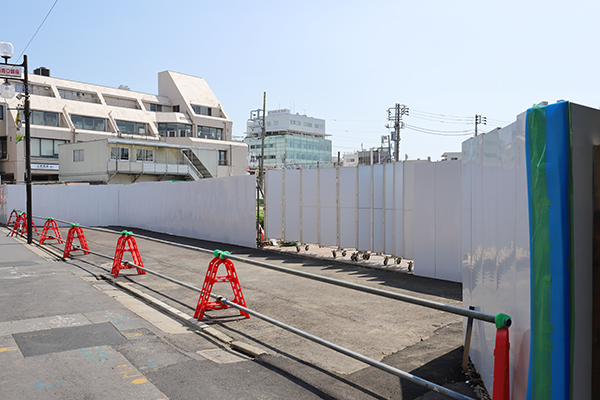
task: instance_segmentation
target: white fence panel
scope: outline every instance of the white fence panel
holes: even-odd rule
[[[435,213],[435,226],[436,278],[458,282],[462,282],[461,238],[460,234],[461,222],[461,192],[461,161],[445,161],[440,163],[435,163],[436,168],[435,179],[435,190],[436,194],[435,201],[436,206]],[[415,272],[417,265],[415,263]]]
[[[357,228],[358,176],[357,178],[358,169],[353,167],[345,167],[339,169],[339,177],[340,193],[339,197],[340,203],[340,248],[357,248]]]
[[[302,223],[301,214],[301,170],[289,170],[285,172],[285,177],[284,186],[286,203],[285,206],[285,219],[286,223],[284,239],[288,241],[301,241],[301,221]]]
[[[463,291],[463,307],[475,306],[477,310],[490,314],[503,312],[512,316],[510,356],[511,364],[511,376],[519,365],[527,367],[529,354],[528,332],[530,318],[529,239],[529,224],[525,154],[525,133],[524,114],[511,125],[468,140],[463,143],[462,164],[461,215],[461,232]],[[474,323],[470,355],[487,387],[491,388],[493,383],[494,353],[496,328],[491,324],[478,321]]]
[[[265,175],[266,189],[267,194],[265,197],[265,229],[266,237],[273,238],[284,238],[284,226],[283,211],[284,207],[283,186],[284,171],[271,170]]]
[[[318,238],[318,205],[318,170],[301,170],[302,204],[302,235],[301,242],[306,243],[318,243],[319,239]]]
[[[319,198],[320,204],[319,208],[320,222],[320,239],[319,244],[326,246],[337,246],[337,205],[338,201],[336,177],[336,169],[319,169]]]
[[[436,235],[436,189],[435,185],[436,167],[434,163],[427,163],[415,166],[414,173],[414,217],[416,222],[414,226],[413,236],[414,240],[414,256],[415,262],[414,271],[415,275],[430,277],[436,277],[436,245],[435,241]]]
[[[51,217],[91,226],[120,225],[151,230],[200,239],[251,247],[255,247],[255,181],[252,176],[207,179],[195,182],[151,182],[126,185],[84,185],[50,186],[33,185],[32,190],[32,201],[33,215],[40,217]],[[2,185],[2,193],[6,194],[6,209],[24,210],[26,206],[25,185]],[[39,219],[35,224],[42,224]]]

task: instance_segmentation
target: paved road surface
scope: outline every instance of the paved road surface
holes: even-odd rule
[[[0,380],[11,382],[10,394],[16,399],[27,390],[28,398],[105,398],[111,393],[125,393],[132,398],[198,399],[203,398],[235,399],[258,398],[415,399],[426,394],[426,390],[254,318],[244,319],[235,309],[208,311],[203,322],[237,343],[248,345],[263,354],[253,359],[234,350],[217,335],[212,336],[172,320],[111,284],[96,278],[109,275],[112,262],[99,256],[77,253],[67,262],[57,262],[47,256],[42,257],[15,239],[3,237],[0,243],[7,250],[0,253],[0,284],[3,306],[0,312]],[[347,348],[444,385],[448,384],[474,397],[467,385],[452,383],[466,379],[460,370],[462,351],[462,320],[457,316],[265,269],[241,262],[234,262],[248,307]],[[209,249],[220,247],[237,255],[339,279],[461,306],[461,284],[416,277],[407,273],[373,269],[279,253],[229,246],[152,233],[134,229],[135,235],[151,235]],[[201,288],[211,255],[138,238],[137,242],[145,267]],[[134,270],[126,270],[114,281],[192,316],[198,300],[198,293],[150,275],[137,275]],[[118,234],[84,230],[91,250],[113,256]],[[232,298],[229,283],[215,284],[213,292]],[[97,331],[104,332],[105,341],[85,342]],[[62,253],[62,246],[50,245],[54,249]]]

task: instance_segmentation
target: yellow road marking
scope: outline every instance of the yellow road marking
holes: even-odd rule
[[[138,379],[131,382],[133,384],[142,384],[148,381],[147,380],[146,378],[140,378],[142,379]]]
[[[141,333],[126,333],[128,334],[123,335],[128,338],[131,337],[136,337],[144,335]]]
[[[0,353],[3,352],[9,351],[13,351],[18,350],[18,346],[14,346],[10,347],[0,348]]]

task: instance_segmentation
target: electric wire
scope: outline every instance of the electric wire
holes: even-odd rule
[[[55,0],[54,4],[52,6],[39,26],[30,40],[23,50],[21,54],[18,59],[19,60],[21,59],[28,47],[34,39],[43,25],[54,8],[58,1],[59,0]]]

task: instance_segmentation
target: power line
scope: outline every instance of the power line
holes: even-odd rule
[[[447,131],[424,128],[408,124],[404,124],[406,128],[417,132],[434,135],[445,136],[464,136],[471,135],[473,132],[472,128],[468,130],[454,131]]]
[[[21,54],[18,59],[20,59],[23,55],[41,28],[52,11],[56,4],[57,4],[58,0],[55,0],[54,4],[52,6],[41,23],[32,37],[26,46]]]

